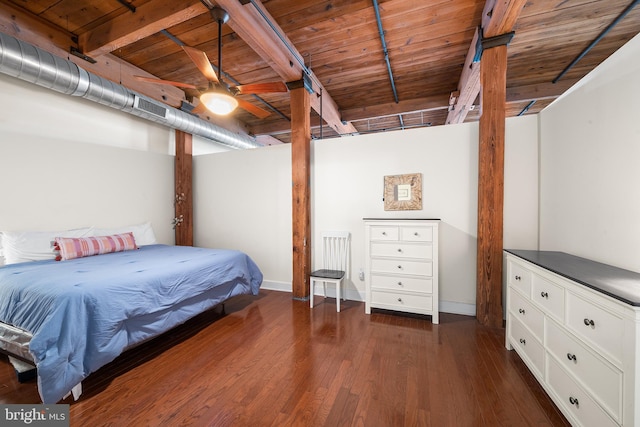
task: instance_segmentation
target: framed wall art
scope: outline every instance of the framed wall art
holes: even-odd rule
[[[418,173],[412,174],[384,176],[384,192],[383,196],[384,204],[384,210],[388,211],[403,210],[422,210],[422,174]]]

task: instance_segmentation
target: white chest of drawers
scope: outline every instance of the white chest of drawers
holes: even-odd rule
[[[530,251],[506,251],[507,289],[506,348],[515,349],[534,375],[570,422],[576,426],[640,426],[640,313],[640,274],[558,252]]]
[[[438,308],[438,248],[439,220],[418,219],[414,220],[397,220],[365,219],[365,239],[366,243],[365,270],[366,295],[365,300],[365,313],[371,314],[371,308],[376,308],[430,315],[434,324],[439,323]]]

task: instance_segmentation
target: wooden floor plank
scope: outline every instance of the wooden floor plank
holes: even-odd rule
[[[84,394],[78,402],[69,401],[71,426],[331,426],[492,426],[496,425],[563,426],[569,425],[516,354],[504,349],[504,329],[483,327],[472,317],[441,313],[440,325],[433,325],[428,316],[404,315],[378,310],[366,316],[362,302],[344,301],[340,314],[335,312],[335,300],[328,298],[311,309],[304,302],[293,301],[288,293],[262,290],[258,296],[241,296],[227,302],[225,314],[218,308],[203,314],[162,336],[125,353],[84,381]],[[40,403],[35,381],[20,384],[5,355],[0,360],[0,403]]]

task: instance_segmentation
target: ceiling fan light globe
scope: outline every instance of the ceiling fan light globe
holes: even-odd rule
[[[236,109],[238,105],[238,101],[232,96],[228,94],[217,92],[206,92],[200,96],[200,100],[206,107],[209,110],[213,113],[219,115],[227,115]]]

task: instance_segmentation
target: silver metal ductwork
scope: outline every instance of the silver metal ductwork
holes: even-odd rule
[[[235,149],[260,148],[262,146],[249,136],[239,135],[187,113],[135,92],[123,86],[86,71],[71,61],[56,56],[37,47],[0,32],[0,72],[64,94],[81,97],[181,131],[206,138]]]

